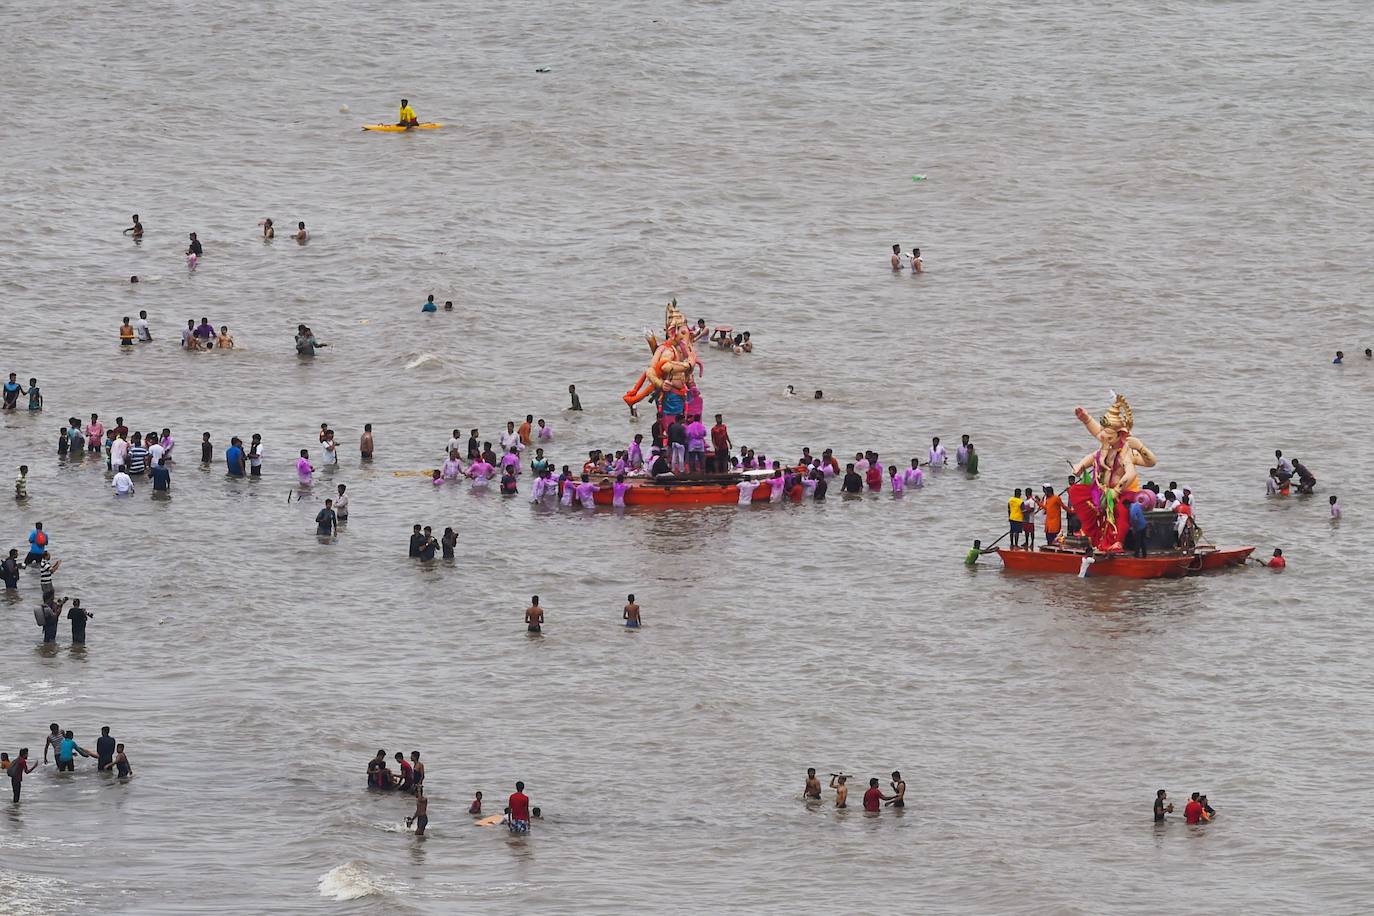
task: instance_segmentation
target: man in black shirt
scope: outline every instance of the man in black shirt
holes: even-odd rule
[[[478,429],[472,429],[467,444],[467,457],[470,462],[481,455],[480,442],[478,436]]]
[[[73,599],[72,607],[67,610],[67,615],[70,622],[72,643],[85,645],[85,632],[87,620],[95,616],[80,605],[80,599]]]
[[[842,488],[843,492],[848,493],[857,494],[862,493],[863,487],[863,478],[856,472],[854,463],[850,463],[846,465],[846,472],[843,481]]]
[[[421,531],[421,526],[416,524],[410,537],[409,548],[409,557],[417,559],[420,555],[420,550],[425,540],[425,538]]]
[[[170,485],[170,471],[165,466],[165,459],[159,459],[156,466],[151,470],[151,474],[154,491],[169,491]]]
[[[819,471],[815,471],[816,485],[813,496],[814,500],[819,501],[825,499],[828,488],[828,484],[823,473]]]
[[[677,474],[686,471],[686,449],[687,441],[686,428],[681,415],[674,415],[667,431],[667,436],[670,448],[672,471]]]
[[[116,742],[110,735],[110,726],[104,726],[101,730],[101,737],[97,738],[96,747],[99,772],[112,769]]]
[[[186,253],[188,255],[194,254],[199,259],[203,254],[203,247],[194,231],[189,234],[189,244]]]
[[[1153,811],[1154,821],[1157,823],[1165,821],[1165,814],[1174,812],[1172,803],[1167,803],[1167,794],[1165,789],[1158,789],[1154,802]]]
[[[17,589],[19,573],[18,549],[11,549],[3,561],[0,561],[0,576],[3,580],[6,589]]]
[[[669,463],[660,450],[656,455],[652,464],[651,474],[654,477],[671,474],[671,469]]]
[[[438,547],[438,542],[432,535],[432,527],[426,526],[422,535],[419,550],[419,558],[423,560],[433,560]]]

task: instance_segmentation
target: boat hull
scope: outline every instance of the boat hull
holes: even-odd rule
[[[1108,576],[1139,579],[1176,578],[1195,573],[1242,565],[1254,547],[1201,550],[1194,553],[1165,553],[1139,558],[1123,553],[1094,555],[1087,571],[1087,577]],[[1074,551],[1053,549],[1013,550],[999,548],[997,552],[1007,570],[1013,572],[1063,574],[1077,575],[1081,572],[1086,554]]]
[[[737,504],[739,500],[739,489],[735,484],[715,481],[689,481],[664,484],[649,482],[634,483],[625,493],[625,506],[668,507],[686,507]],[[609,485],[598,489],[594,495],[595,504],[599,506],[613,506],[613,490]],[[770,487],[765,483],[755,489],[751,498],[752,503],[766,503],[770,501]],[[802,486],[794,486],[786,498],[799,501],[803,491]]]
[[[1178,555],[1137,558],[1127,554],[1101,554],[1094,557],[1088,568],[1087,577],[1108,576],[1141,579],[1166,578],[1182,578],[1194,557]],[[1058,551],[997,549],[1006,570],[1013,572],[1066,574],[1079,575],[1086,554]]]
[[[1245,561],[1253,551],[1255,547],[1239,547],[1241,548],[1219,549],[1198,552],[1197,557],[1201,562],[1196,569],[1190,569],[1190,572],[1199,571],[1210,571],[1224,568],[1244,565]]]

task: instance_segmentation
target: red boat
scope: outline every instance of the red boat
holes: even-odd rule
[[[737,504],[739,500],[738,482],[742,476],[735,474],[711,475],[698,479],[677,479],[651,480],[643,478],[626,478],[631,485],[624,495],[626,506],[683,507]],[[771,492],[771,478],[763,476],[772,472],[758,472],[747,476],[756,478],[761,484],[752,492],[751,501],[755,503],[769,503]],[[597,506],[613,506],[613,490],[610,484],[601,484],[593,496]],[[785,498],[800,500],[804,488],[797,484]]]
[[[1049,546],[1033,550],[997,549],[1007,571],[1033,573],[1080,574],[1086,565],[1087,577],[1110,576],[1142,579],[1159,578],[1178,578],[1194,573],[1241,565],[1254,548],[1244,547],[1225,550],[1209,546],[1202,546],[1192,550],[1161,553],[1139,558],[1125,552],[1089,554],[1087,551]]]

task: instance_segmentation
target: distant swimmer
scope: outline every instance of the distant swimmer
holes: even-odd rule
[[[141,239],[144,232],[144,228],[141,222],[138,214],[133,214],[131,218],[132,220],[132,226],[123,230],[123,234],[129,234],[134,239]]]
[[[892,246],[892,252],[890,260],[891,264],[892,271],[899,271],[903,269],[903,256],[901,252],[900,244],[894,243]]]
[[[544,610],[539,603],[539,597],[537,595],[531,597],[531,604],[526,610],[524,619],[527,624],[527,632],[532,633],[541,633],[544,614]]]
[[[846,775],[831,773],[830,787],[836,791],[835,804],[835,808],[843,808],[847,807],[847,800],[848,788],[846,783],[848,778]]]
[[[310,237],[305,224],[303,221],[298,221],[298,231],[292,235],[292,238],[299,243],[303,244],[308,241]]]
[[[575,384],[570,384],[568,387],[568,391],[570,395],[571,404],[569,409],[575,411],[581,411],[583,410],[579,395],[576,391]]]
[[[1281,549],[1275,548],[1273,554],[1269,560],[1259,560],[1249,556],[1247,559],[1274,570],[1281,570],[1286,568],[1286,562]]]
[[[640,608],[635,601],[635,597],[632,593],[627,596],[627,603],[624,607],[623,612],[623,617],[626,628],[639,628],[641,624]]]
[[[275,234],[273,220],[270,218],[264,218],[261,222],[263,232],[262,235],[265,240],[270,240],[274,238]]]
[[[404,127],[413,127],[419,124],[418,119],[413,109],[410,105],[408,99],[402,98],[400,103],[400,107],[397,125]]]
[[[1341,518],[1342,513],[1338,503],[1338,497],[1334,495],[1329,496],[1330,515],[1333,520],[1337,520]]]
[[[807,774],[804,787],[804,799],[821,799],[822,787],[817,777],[815,767],[807,768]]]
[[[1336,351],[1335,358],[1331,361],[1335,365],[1339,365],[1343,364],[1344,355],[1342,351]]]
[[[189,256],[193,255],[197,258],[203,256],[203,247],[194,231],[189,234],[189,243],[185,253]]]
[[[437,312],[438,308],[434,300],[434,295],[430,294],[427,299],[427,300],[422,306],[421,311],[424,313],[433,313]]]
[[[372,461],[375,444],[371,423],[366,423],[360,441],[360,456],[362,461]]]
[[[910,257],[910,266],[913,273],[924,273],[923,262],[919,248],[913,248]]]

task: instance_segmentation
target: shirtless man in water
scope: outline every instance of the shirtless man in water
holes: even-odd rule
[[[814,767],[807,769],[807,775],[804,790],[804,799],[820,799],[822,791],[821,784],[816,776],[816,772]]]
[[[893,271],[899,271],[903,269],[903,256],[900,248],[900,244],[893,244],[892,248],[891,263],[891,267]]]
[[[525,621],[527,624],[527,631],[530,633],[541,633],[544,611],[540,606],[538,596],[532,596],[531,601],[531,606],[526,609],[525,616]]]
[[[846,783],[848,777],[844,775],[831,774],[830,787],[836,790],[835,808],[843,808],[848,807],[846,803],[848,790]]]
[[[637,628],[641,626],[640,609],[635,600],[634,594],[631,594],[626,597],[628,599],[623,611],[623,618],[625,622],[625,626],[631,628]]]
[[[424,836],[426,827],[428,822],[427,811],[428,800],[421,787],[416,789],[416,806],[414,814],[406,819],[407,828],[414,824],[416,836]]]

